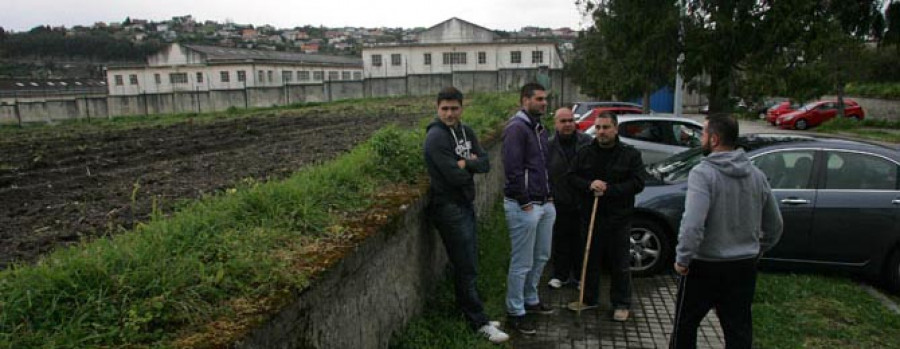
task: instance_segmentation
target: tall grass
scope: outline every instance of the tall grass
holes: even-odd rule
[[[347,214],[364,210],[372,203],[368,199],[382,186],[400,181],[410,182],[424,171],[421,152],[424,130],[404,130],[391,126],[379,131],[367,142],[332,162],[300,172],[285,180],[265,183],[245,183],[222,194],[205,198],[183,207],[170,218],[157,217],[128,233],[54,252],[34,265],[18,265],[0,272],[0,348],[70,348],[122,346],[172,346],[175,339],[188,336],[211,321],[245,316],[247,303],[258,308],[261,317],[284,296],[307,286],[314,269],[309,267],[309,260],[323,241],[346,240],[347,230],[341,228],[341,221]],[[506,95],[483,95],[473,98],[465,118],[480,133],[495,127],[507,117],[515,99]],[[201,347],[210,343],[192,343]]]

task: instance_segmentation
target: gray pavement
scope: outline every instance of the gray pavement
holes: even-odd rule
[[[591,348],[666,348],[671,333],[675,310],[675,301],[677,290],[677,278],[671,274],[667,274],[633,279],[634,284],[633,305],[630,319],[622,324],[611,320],[611,307],[609,303],[609,280],[604,276],[601,282],[601,305],[599,309],[583,311],[580,316],[565,308],[569,302],[577,301],[579,294],[578,289],[569,285],[557,290],[550,289],[543,280],[539,291],[542,300],[557,310],[551,315],[529,315],[529,320],[535,321],[538,333],[530,336],[511,332],[513,348],[558,348],[562,349]],[[704,320],[698,333],[698,348],[724,348],[724,342],[721,329],[713,311]]]

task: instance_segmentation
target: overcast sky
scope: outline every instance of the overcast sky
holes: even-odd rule
[[[77,25],[89,26],[98,21],[121,22],[127,17],[158,21],[189,14],[199,21],[213,20],[221,23],[230,20],[237,24],[272,25],[279,29],[306,25],[334,27],[352,26],[357,27],[429,27],[452,17],[457,17],[491,29],[506,30],[517,30],[525,26],[582,28],[586,26],[575,5],[575,0],[321,0],[257,0],[253,1],[241,0],[4,0],[0,13],[0,26],[8,30],[25,31],[39,25],[63,26],[70,27]]]

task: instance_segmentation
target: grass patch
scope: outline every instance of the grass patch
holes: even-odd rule
[[[466,321],[456,307],[452,277],[449,276],[440,284],[430,300],[424,313],[412,320],[406,328],[392,339],[390,347],[398,349],[415,348],[498,348],[470,329]],[[478,290],[484,304],[486,315],[492,320],[502,320],[506,313],[505,309],[506,281],[510,245],[503,210],[502,201],[498,200],[492,209],[490,215],[479,217],[478,241],[479,247],[478,263],[479,273]],[[511,347],[509,342],[500,347]]]
[[[754,305],[754,345],[764,348],[900,348],[900,316],[889,310],[851,281],[845,279],[812,275],[760,274]]]
[[[315,102],[297,103],[284,106],[240,108],[231,107],[223,111],[198,113],[192,112],[186,113],[117,116],[106,118],[85,118],[58,120],[49,123],[39,122],[24,123],[21,127],[12,124],[0,125],[0,134],[7,133],[37,133],[50,131],[61,128],[81,131],[127,129],[141,127],[165,126],[187,122],[196,123],[214,122],[219,120],[251,117],[278,116],[285,114],[308,114],[313,115],[325,112],[331,113],[343,110],[350,112],[366,112],[375,109],[380,110],[385,108],[378,106],[390,106],[395,111],[400,113],[409,112],[421,112],[423,105],[430,105],[431,98],[423,97],[375,97],[362,99],[349,99],[326,103]]]
[[[303,171],[281,181],[245,184],[181,207],[170,219],[157,214],[132,232],[54,252],[33,265],[17,265],[0,272],[0,348],[72,348],[122,346],[133,347],[199,347],[226,346],[308,284],[311,276],[327,264],[337,245],[347,246],[359,234],[346,223],[374,204],[371,199],[380,188],[400,182],[412,182],[425,172],[421,152],[424,129],[406,130],[390,127],[378,131],[369,141],[335,160]],[[506,120],[515,100],[513,95],[480,95],[472,98],[464,119],[482,135]]]
[[[891,83],[855,83],[847,84],[845,88],[845,93],[849,95],[864,97],[888,99],[900,99],[900,83],[895,82]]]
[[[815,131],[819,132],[837,134],[847,134],[856,137],[871,140],[898,143],[900,143],[900,121],[882,120],[866,120],[858,121],[848,118],[836,118],[831,119],[816,127]]]

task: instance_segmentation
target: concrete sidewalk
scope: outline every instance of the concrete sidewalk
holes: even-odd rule
[[[666,348],[674,319],[677,278],[669,273],[663,275],[633,279],[634,285],[633,305],[630,319],[622,324],[611,320],[611,308],[609,302],[609,282],[605,274],[601,282],[601,308],[583,311],[579,318],[575,312],[566,309],[566,304],[578,300],[579,293],[576,287],[568,285],[558,290],[552,290],[546,284],[546,280],[541,281],[540,294],[543,301],[557,309],[552,315],[529,315],[530,320],[534,320],[538,333],[530,336],[511,332],[513,348],[532,348],[536,349],[561,348]],[[698,333],[698,348],[724,348],[724,339],[715,314],[712,310],[702,323]]]

